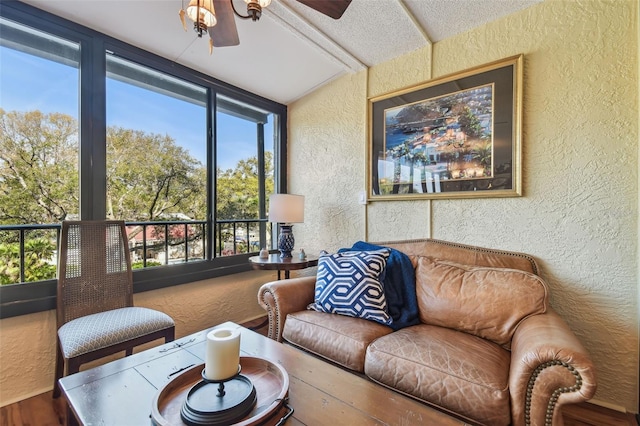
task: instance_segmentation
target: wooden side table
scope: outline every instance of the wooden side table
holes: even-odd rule
[[[259,270],[277,270],[278,274],[278,280],[281,279],[280,271],[284,271],[285,280],[286,279],[290,278],[290,271],[304,269],[310,267],[317,266],[318,262],[318,257],[309,255],[304,259],[300,259],[296,256],[289,258],[280,258],[280,254],[276,253],[274,254],[270,254],[268,258],[263,259],[258,256],[253,256],[249,258],[249,260],[253,268]]]

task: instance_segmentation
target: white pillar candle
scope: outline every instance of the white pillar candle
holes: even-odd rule
[[[210,380],[224,380],[233,376],[238,372],[240,345],[240,333],[239,329],[217,329],[209,332],[206,337],[205,377]]]

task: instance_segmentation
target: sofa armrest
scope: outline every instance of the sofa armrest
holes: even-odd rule
[[[512,408],[512,426],[528,425],[562,425],[561,405],[585,401],[592,398],[596,390],[595,368],[586,350],[562,318],[549,307],[546,313],[532,316],[524,320],[515,331],[511,345],[511,361],[509,382]]]
[[[301,277],[269,282],[261,286],[258,295],[259,304],[266,310],[268,317],[269,324],[268,329],[268,337],[281,342],[285,319],[289,313],[305,310],[307,306],[314,301],[314,297],[316,277],[311,275],[310,277]]]

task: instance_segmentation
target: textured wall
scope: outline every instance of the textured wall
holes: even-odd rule
[[[305,195],[305,223],[293,226],[297,249],[304,248],[307,253],[315,254],[324,249],[333,250],[363,237],[365,230],[365,208],[357,203],[359,192],[365,189],[364,181],[365,153],[364,134],[366,130],[366,104],[362,101],[366,96],[366,72],[343,77],[332,83],[325,89],[312,93],[296,103],[289,111],[289,192]]]
[[[553,306],[569,324],[590,352],[597,365],[599,388],[595,398],[637,411],[638,361],[638,272],[637,268],[638,166],[637,1],[617,0],[604,2],[549,1],[511,17],[435,45],[433,55],[434,77],[519,53],[525,53],[523,143],[524,198],[468,201],[442,201],[433,204],[433,236],[439,238],[525,251],[541,259],[543,276],[550,285]]]
[[[368,241],[387,241],[392,240],[430,237],[430,218],[431,200],[413,200],[402,202],[383,202],[370,204],[367,209],[368,227]],[[431,46],[424,48],[371,68],[369,72],[368,89],[368,97],[373,97],[391,92],[429,80],[431,72]]]
[[[420,50],[368,70],[368,75],[345,76],[290,106],[290,146],[291,188],[309,197],[305,223],[296,230],[296,237],[305,247],[335,249],[362,238],[374,240],[427,236],[483,246],[529,252],[539,260],[545,277],[552,290],[552,304],[592,354],[598,370],[599,386],[595,400],[635,412],[638,406],[638,116],[638,8],[636,0],[588,1],[548,1],[477,29],[435,44],[432,50]],[[367,98],[520,53],[524,53],[523,198],[382,202],[359,206],[353,194],[364,187],[366,166],[363,161],[366,144],[363,109]]]
[[[135,305],[161,310],[173,317],[176,324],[176,337],[181,337],[226,321],[244,322],[265,314],[257,302],[258,288],[265,282],[275,279],[275,273],[259,272],[248,272],[228,277],[203,281],[152,291],[136,294],[134,298]],[[55,359],[55,331],[56,327],[55,310],[43,312],[0,320],[0,406],[48,391],[52,388]],[[82,369],[98,364],[88,364]],[[136,352],[146,347],[142,345]]]

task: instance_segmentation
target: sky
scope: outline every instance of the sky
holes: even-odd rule
[[[181,146],[187,149],[194,158],[206,165],[206,108],[118,81],[107,79],[107,124],[170,136]],[[26,111],[39,110],[45,113],[60,112],[78,118],[78,99],[79,71],[75,68],[6,48],[0,46],[0,107],[8,111]],[[257,155],[255,124],[223,114],[218,114],[218,168],[234,168],[239,160]],[[265,130],[266,139],[271,133],[272,125]]]

